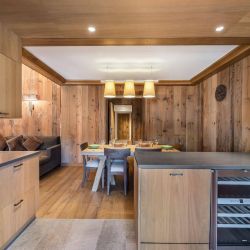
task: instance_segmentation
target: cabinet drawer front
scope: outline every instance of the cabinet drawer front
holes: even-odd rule
[[[35,189],[32,189],[22,195],[22,197],[13,204],[14,209],[15,227],[16,231],[17,231],[30,219],[35,215],[36,209]]]
[[[24,162],[24,192],[30,191],[29,190],[34,188],[35,186],[39,186],[39,162],[38,157],[34,157],[34,158],[29,159]]]
[[[13,206],[12,204],[0,209],[0,247],[6,243],[12,236],[15,232],[14,212]]]
[[[140,250],[209,250],[209,245],[203,244],[141,244]]]
[[[14,202],[19,199],[23,195],[24,191],[24,162],[18,162],[11,165],[12,173],[13,177],[12,178],[12,185],[13,195],[13,199],[12,201]]]
[[[1,167],[0,170],[0,210],[5,207],[11,204],[13,200],[13,196],[12,177],[12,170],[11,168],[7,166],[8,167]]]
[[[24,161],[13,164],[12,168],[13,174],[13,178],[14,198],[14,202],[18,199],[25,193],[32,189],[37,185],[39,185],[39,166],[38,158],[36,157]]]
[[[149,169],[140,169],[140,228],[141,234],[140,241],[145,243],[149,242],[160,243],[198,243],[205,244],[209,243],[210,211],[210,202],[211,172],[208,170],[203,170]]]

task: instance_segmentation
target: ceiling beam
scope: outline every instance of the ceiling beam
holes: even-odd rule
[[[195,37],[191,38],[187,37],[181,38],[112,38],[52,38],[22,38],[23,46],[113,46],[121,46],[146,45],[144,46],[151,45],[250,45],[250,37]]]
[[[250,55],[250,45],[242,45],[244,46],[239,46],[218,60],[214,63],[198,74],[191,79],[192,84],[197,84],[213,75],[217,73],[229,65],[249,55]]]
[[[64,84],[66,80],[59,74],[36,57],[24,48],[22,50],[22,63],[29,67],[48,78],[49,79],[59,85],[63,85]]]

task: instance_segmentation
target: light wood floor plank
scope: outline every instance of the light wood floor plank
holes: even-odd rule
[[[81,166],[65,166],[52,172],[40,180],[40,207],[37,213],[37,218],[49,218],[72,219],[134,219],[133,202],[133,187],[131,186],[127,196],[124,196],[123,191],[123,185],[122,178],[117,178],[117,186],[112,187],[111,196],[106,195],[106,186],[103,192],[100,187],[96,193],[91,191],[95,175],[94,171],[91,173],[89,180],[83,189],[81,185],[83,170]],[[132,184],[132,174],[130,182]]]

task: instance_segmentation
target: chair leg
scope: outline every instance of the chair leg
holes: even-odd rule
[[[107,195],[110,195],[110,188],[111,180],[111,176],[109,172],[107,170]]]
[[[127,194],[127,171],[125,171],[124,174],[124,193],[126,197]]]
[[[82,180],[81,187],[84,187],[84,185],[86,181],[87,174],[87,170],[85,166],[83,168],[84,173],[83,171],[83,176]]]
[[[103,169],[102,172],[102,189],[104,189],[104,179],[105,175],[104,177],[105,173],[105,169]]]

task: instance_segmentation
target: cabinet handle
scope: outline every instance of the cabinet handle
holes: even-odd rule
[[[5,112],[0,112],[0,115],[9,115],[9,113]]]
[[[181,173],[170,173],[170,176],[183,176],[185,174]]]
[[[20,201],[14,204],[14,207],[16,207],[20,205],[23,201],[23,199],[20,200]]]
[[[21,164],[15,165],[13,166],[14,170],[16,170],[20,169],[23,164],[24,163],[19,163]]]

